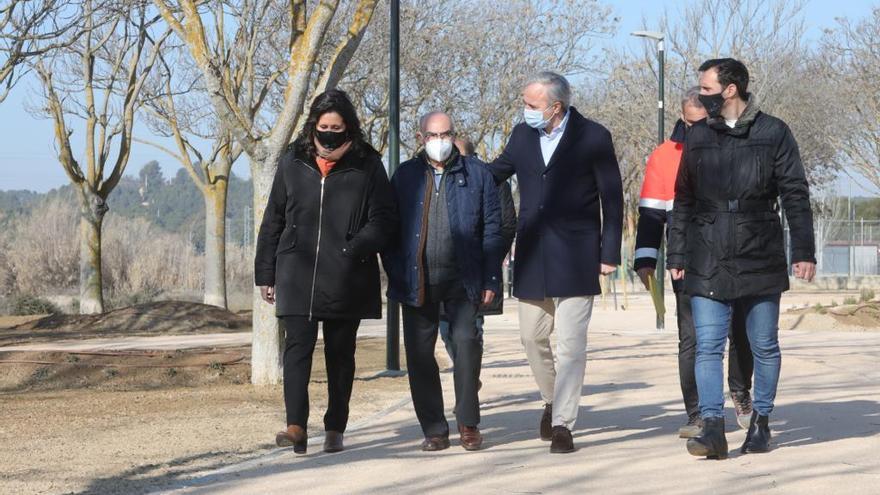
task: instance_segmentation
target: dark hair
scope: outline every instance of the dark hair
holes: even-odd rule
[[[725,88],[731,84],[735,85],[739,96],[743,100],[747,100],[747,94],[749,79],[749,73],[745,65],[740,61],[730,58],[708,59],[697,69],[701,72],[714,68],[717,70],[717,75],[719,83]]]
[[[318,121],[324,114],[334,112],[341,116],[346,126],[346,133],[352,143],[349,153],[353,152],[362,157],[371,152],[377,153],[365,140],[361,125],[354,106],[348,96],[343,90],[331,89],[317,96],[313,101],[306,121],[300,133],[293,144],[294,151],[303,157],[315,157],[317,153],[314,141]]]

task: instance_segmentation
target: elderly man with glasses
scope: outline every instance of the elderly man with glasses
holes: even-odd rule
[[[403,329],[409,381],[415,410],[425,437],[421,450],[434,451],[449,448],[449,429],[445,414],[438,366],[434,353],[442,304],[449,319],[451,337],[455,344],[454,382],[457,407],[455,412],[462,448],[477,451],[481,446],[478,388],[482,351],[475,320],[479,306],[490,303],[501,290],[501,265],[505,247],[501,232],[501,216],[497,189],[489,169],[476,158],[462,156],[454,146],[455,132],[450,116],[441,112],[432,112],[421,118],[417,138],[423,149],[413,158],[400,166],[391,181],[400,214],[401,225],[397,237],[383,255],[383,263],[389,278],[389,297],[403,304]]]

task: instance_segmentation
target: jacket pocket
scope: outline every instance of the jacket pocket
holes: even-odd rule
[[[742,273],[765,273],[769,271],[785,270],[786,262],[782,229],[779,217],[774,212],[761,212],[755,215],[743,215],[736,220],[736,246],[737,264]]]
[[[686,272],[699,277],[711,277],[717,270],[719,260],[717,255],[718,249],[715,233],[716,213],[698,213],[688,227],[687,240],[687,246]]]
[[[293,251],[297,244],[297,227],[296,224],[287,226],[282,232],[276,251],[276,255],[288,253]]]

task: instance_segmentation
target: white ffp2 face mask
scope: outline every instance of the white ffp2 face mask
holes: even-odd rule
[[[453,144],[452,140],[446,139],[435,139],[428,141],[425,145],[425,151],[430,159],[439,162],[443,162],[451,155]]]

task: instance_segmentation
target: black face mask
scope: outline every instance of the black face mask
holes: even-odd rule
[[[316,130],[315,132],[318,142],[325,148],[332,151],[341,146],[348,140],[347,132],[343,131],[339,132],[329,131],[320,131]]]
[[[710,118],[715,118],[719,117],[725,100],[721,92],[720,93],[711,95],[700,95],[697,97],[706,110]]]

